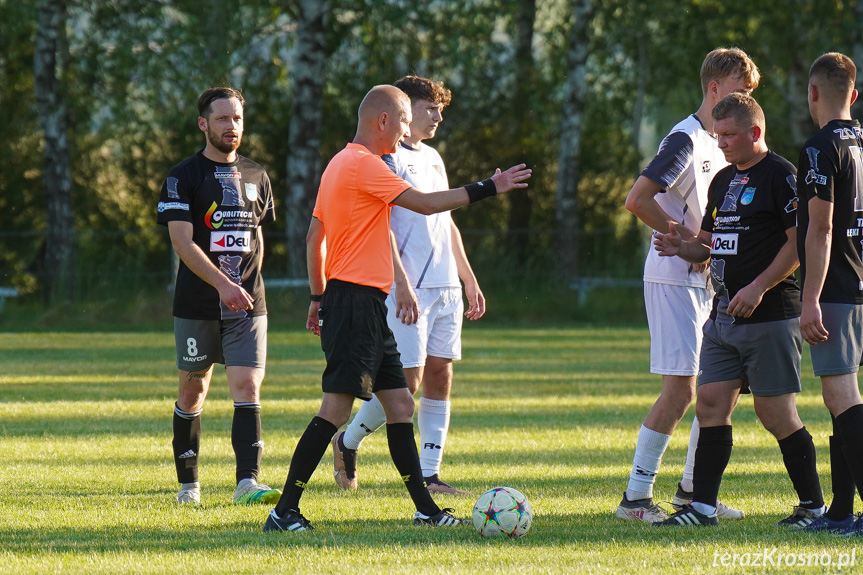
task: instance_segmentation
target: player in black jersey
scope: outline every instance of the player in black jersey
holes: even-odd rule
[[[201,431],[200,417],[216,362],[224,364],[234,407],[232,444],[237,458],[235,504],[276,502],[281,493],[257,482],[263,445],[260,420],[260,388],[265,373],[267,321],[264,285],[260,272],[263,253],[263,241],[260,226],[274,220],[273,196],[268,176],[261,166],[236,153],[243,135],[243,95],[232,88],[210,88],[200,96],[198,126],[206,137],[206,148],[172,168],[161,189],[157,222],[168,227],[173,247],[180,259],[173,302],[174,327],[179,373],[179,391],[173,418],[173,450],[180,490],[176,497],[179,503],[199,504],[198,460]]]
[[[855,88],[856,68],[850,57],[837,53],[826,53],[814,61],[809,73],[808,100],[811,117],[820,130],[805,143],[799,157],[800,191],[801,202],[798,218],[798,249],[803,280],[801,330],[810,347],[815,375],[821,377],[823,398],[833,420],[833,435],[830,439],[831,471],[834,497],[827,514],[809,529],[844,532],[859,536],[863,533],[863,520],[853,521],[854,487],[863,494],[863,401],[859,392],[857,375],[863,349],[863,264],[861,260],[863,220],[863,135],[860,124],[851,118],[850,107],[857,97]]]
[[[712,282],[716,293],[710,318],[704,325],[696,412],[702,426],[695,456],[693,502],[656,526],[717,525],[716,504],[720,483],[732,451],[731,415],[741,392],[748,388],[753,393],[755,411],[765,428],[777,438],[787,471],[800,500],[792,515],[779,524],[803,528],[826,511],[816,469],[814,444],[797,413],[795,398],[800,389],[800,366],[802,343],[799,326],[799,292],[793,273],[798,265],[796,249],[796,226],[797,193],[794,165],[766,148],[764,114],[755,100],[746,94],[732,94],[720,101],[712,111],[719,147],[731,165],[719,171],[710,184],[706,209],[698,236],[682,238],[677,228],[656,236],[656,249],[662,256],[679,256],[695,264],[710,261]]]

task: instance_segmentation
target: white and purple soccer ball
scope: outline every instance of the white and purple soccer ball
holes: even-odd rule
[[[527,533],[531,527],[533,516],[530,504],[525,496],[517,490],[509,487],[495,487],[482,494],[475,503],[473,510],[473,525],[482,536],[487,537],[507,536],[513,538],[521,537]]]

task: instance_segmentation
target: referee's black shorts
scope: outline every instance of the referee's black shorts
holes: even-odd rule
[[[322,379],[323,392],[349,394],[364,400],[371,400],[373,392],[389,389],[408,388],[394,337],[387,324],[385,300],[387,294],[376,288],[333,279],[328,281],[319,311],[321,343],[327,363]]]

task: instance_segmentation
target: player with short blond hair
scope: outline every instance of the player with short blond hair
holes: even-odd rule
[[[643,275],[645,303],[651,340],[650,371],[662,376],[662,392],[647,415],[639,432],[628,485],[616,513],[617,518],[650,522],[663,520],[668,516],[653,500],[653,488],[663,455],[677,426],[694,398],[702,327],[709,314],[711,295],[706,267],[692,264],[676,257],[662,258],[652,249],[647,254]],[[716,143],[710,110],[723,98],[732,92],[751,93],[758,85],[760,77],[757,67],[743,51],[737,48],[717,48],[706,56],[701,68],[702,103],[695,113],[677,124],[663,140],[656,155],[640,175],[626,198],[626,208],[657,233],[668,233],[670,223],[681,226],[694,235],[699,228],[707,197],[707,189],[714,175],[727,164]],[[692,495],[692,471],[699,430],[697,417],[693,422],[684,474],[672,503],[678,505],[689,503]],[[720,504],[720,515],[730,518],[743,518],[742,512]]]
[[[787,471],[800,500],[793,513],[779,522],[781,526],[804,528],[826,512],[820,486],[812,437],[800,420],[796,406],[796,394],[801,391],[800,370],[802,343],[799,326],[800,292],[792,272],[797,268],[796,237],[797,190],[794,165],[768,149],[765,139],[766,127],[762,109],[751,96],[735,93],[721,100],[712,110],[719,147],[731,165],[718,172],[710,184],[707,204],[698,235],[684,239],[672,223],[669,234],[656,234],[655,246],[660,256],[679,257],[694,263],[710,262],[711,278],[716,293],[710,317],[704,326],[700,358],[696,410],[701,426],[695,461],[693,500],[657,526],[708,526],[717,524],[717,495],[732,449],[732,414],[742,391],[752,391],[756,415],[765,427],[777,439]]]

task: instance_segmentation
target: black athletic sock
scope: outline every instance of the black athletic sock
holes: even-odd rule
[[[325,419],[315,416],[310,423],[298,442],[292,457],[283,493],[275,508],[277,514],[282,517],[289,510],[293,509],[298,510],[299,501],[308,482],[331,442],[332,438],[337,431],[337,427]]]
[[[816,453],[812,437],[804,426],[787,437],[778,441],[786,469],[799,498],[800,506],[807,509],[821,509],[824,505],[822,492],[816,466]]]
[[[733,444],[732,433],[732,426],[701,427],[697,447],[693,475],[693,501],[706,504],[712,506],[716,506],[720,486],[723,474],[730,459]]]
[[[393,461],[405,484],[417,510],[426,515],[430,516],[439,513],[440,509],[434,501],[426,488],[422,474],[412,423],[389,423],[386,425],[389,450]]]
[[[201,410],[194,412],[187,412],[180,409],[175,402],[173,421],[173,439],[172,444],[178,480],[179,483],[190,483],[198,481],[198,459],[201,434],[201,424],[200,420]]]
[[[237,483],[246,478],[257,480],[259,474],[264,443],[261,439],[261,405],[256,403],[235,403],[231,439],[233,448],[236,458],[236,479]]]
[[[842,448],[848,469],[852,477],[858,493],[863,494],[863,404],[853,406],[837,416],[835,420],[836,424],[834,430],[838,429],[842,442]]]
[[[837,521],[842,520],[853,514],[854,500],[856,488],[843,448],[844,444],[838,431],[835,418],[831,416],[833,423],[834,434],[829,437],[829,445],[831,476],[831,482],[833,497],[826,515],[829,519]]]
[[[337,441],[339,450],[341,451],[345,469],[345,475],[349,480],[353,480],[356,476],[357,462],[357,450],[347,448],[344,444],[344,433],[340,433]]]

